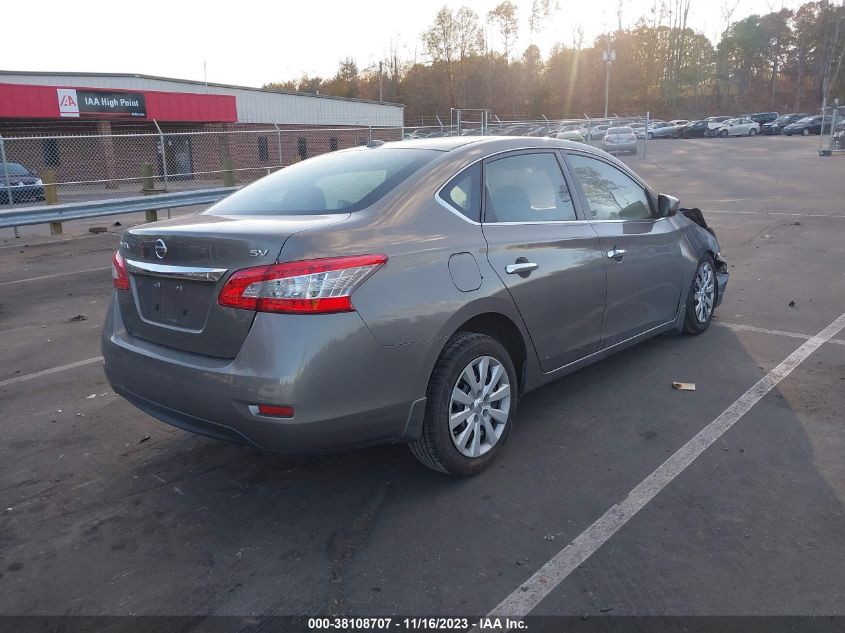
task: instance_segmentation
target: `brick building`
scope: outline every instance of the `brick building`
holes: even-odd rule
[[[302,93],[268,90],[132,74],[68,73],[0,71],[0,131],[8,162],[19,162],[39,174],[46,170],[56,171],[59,183],[102,183],[104,187],[117,188],[122,181],[137,179],[142,163],[152,164],[156,175],[169,181],[215,179],[224,164],[230,163],[244,182],[300,158],[360,144],[375,134],[384,141],[402,138],[403,105]]]

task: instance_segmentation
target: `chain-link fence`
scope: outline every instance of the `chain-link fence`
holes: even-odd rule
[[[823,108],[820,115],[822,119],[821,124],[819,154],[823,156],[836,155],[845,155],[845,107],[835,107]]]
[[[14,206],[117,198],[168,191],[181,191],[247,184],[280,168],[311,156],[364,144],[374,139],[393,141],[403,139],[403,128],[321,128],[293,129],[274,126],[270,128],[232,129],[192,131],[167,131],[109,134],[81,134],[57,136],[0,136],[0,203]]]
[[[503,120],[486,110],[453,110],[448,124],[436,116],[436,123],[412,128],[406,128],[404,137],[409,139],[448,136],[489,135],[550,137],[586,143],[614,154],[645,157],[647,153],[647,142],[653,138],[678,138],[684,135],[683,125],[660,121],[654,122],[648,114],[627,116],[570,118],[566,119],[526,118],[515,120]]]
[[[77,202],[124,197],[168,191],[183,191],[247,184],[280,168],[315,155],[365,144],[372,140],[391,141],[443,136],[492,135],[551,137],[585,142],[616,154],[645,156],[651,129],[649,115],[609,118],[551,119],[506,121],[485,110],[453,111],[451,121],[417,127],[288,128],[279,126],[248,126],[198,130],[162,129],[157,124],[115,133],[79,133],[63,135],[20,135],[0,137],[0,204],[16,207],[29,205]]]

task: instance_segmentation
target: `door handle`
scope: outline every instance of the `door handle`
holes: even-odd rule
[[[612,250],[607,251],[607,257],[613,259],[618,262],[621,262],[626,254],[626,250],[614,247]]]
[[[538,263],[524,261],[511,264],[506,266],[505,270],[507,274],[522,274],[529,273],[539,267]]]

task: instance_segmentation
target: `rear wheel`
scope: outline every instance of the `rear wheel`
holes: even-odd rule
[[[751,128],[749,131],[749,136],[754,136],[757,134],[757,130],[755,128]]]
[[[507,351],[499,341],[484,334],[461,332],[452,337],[442,352],[433,372],[428,386],[425,417],[421,439],[410,443],[411,451],[420,462],[431,469],[448,474],[471,475],[482,471],[495,457],[501,449],[510,431],[517,407],[518,393],[515,369]]]
[[[726,130],[721,130],[719,134],[720,137],[723,138],[727,138],[728,136],[728,131]]]
[[[808,128],[804,128],[802,131],[802,135],[804,136],[808,136],[810,133],[809,129]]]
[[[686,304],[686,312],[684,326],[684,332],[691,334],[701,334],[709,327],[715,306],[717,295],[714,261],[711,255],[707,254],[700,259],[691,285]]]

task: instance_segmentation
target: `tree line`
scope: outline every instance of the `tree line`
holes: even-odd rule
[[[465,5],[456,9],[444,5],[420,37],[426,60],[403,60],[394,49],[384,60],[362,71],[353,58],[344,59],[333,78],[307,77],[264,85],[268,88],[377,100],[405,103],[406,125],[430,123],[435,114],[448,122],[452,108],[485,108],[502,118],[540,117],[561,118],[604,112],[606,66],[602,54],[611,48],[617,54],[610,68],[609,110],[620,115],[650,112],[655,116],[689,118],[754,111],[817,112],[821,105],[838,97],[845,104],[845,4],[821,0],[807,2],[796,10],[782,9],[733,21],[735,7],[722,6],[723,29],[716,43],[687,23],[692,0],[655,0],[654,8],[630,27],[622,28],[620,15],[619,27],[587,43],[579,26],[574,29],[569,44],[558,43],[545,59],[535,43],[520,49],[518,6],[510,0],[505,0],[482,17]],[[533,0],[527,28],[532,37],[552,22],[560,7],[551,0]]]

